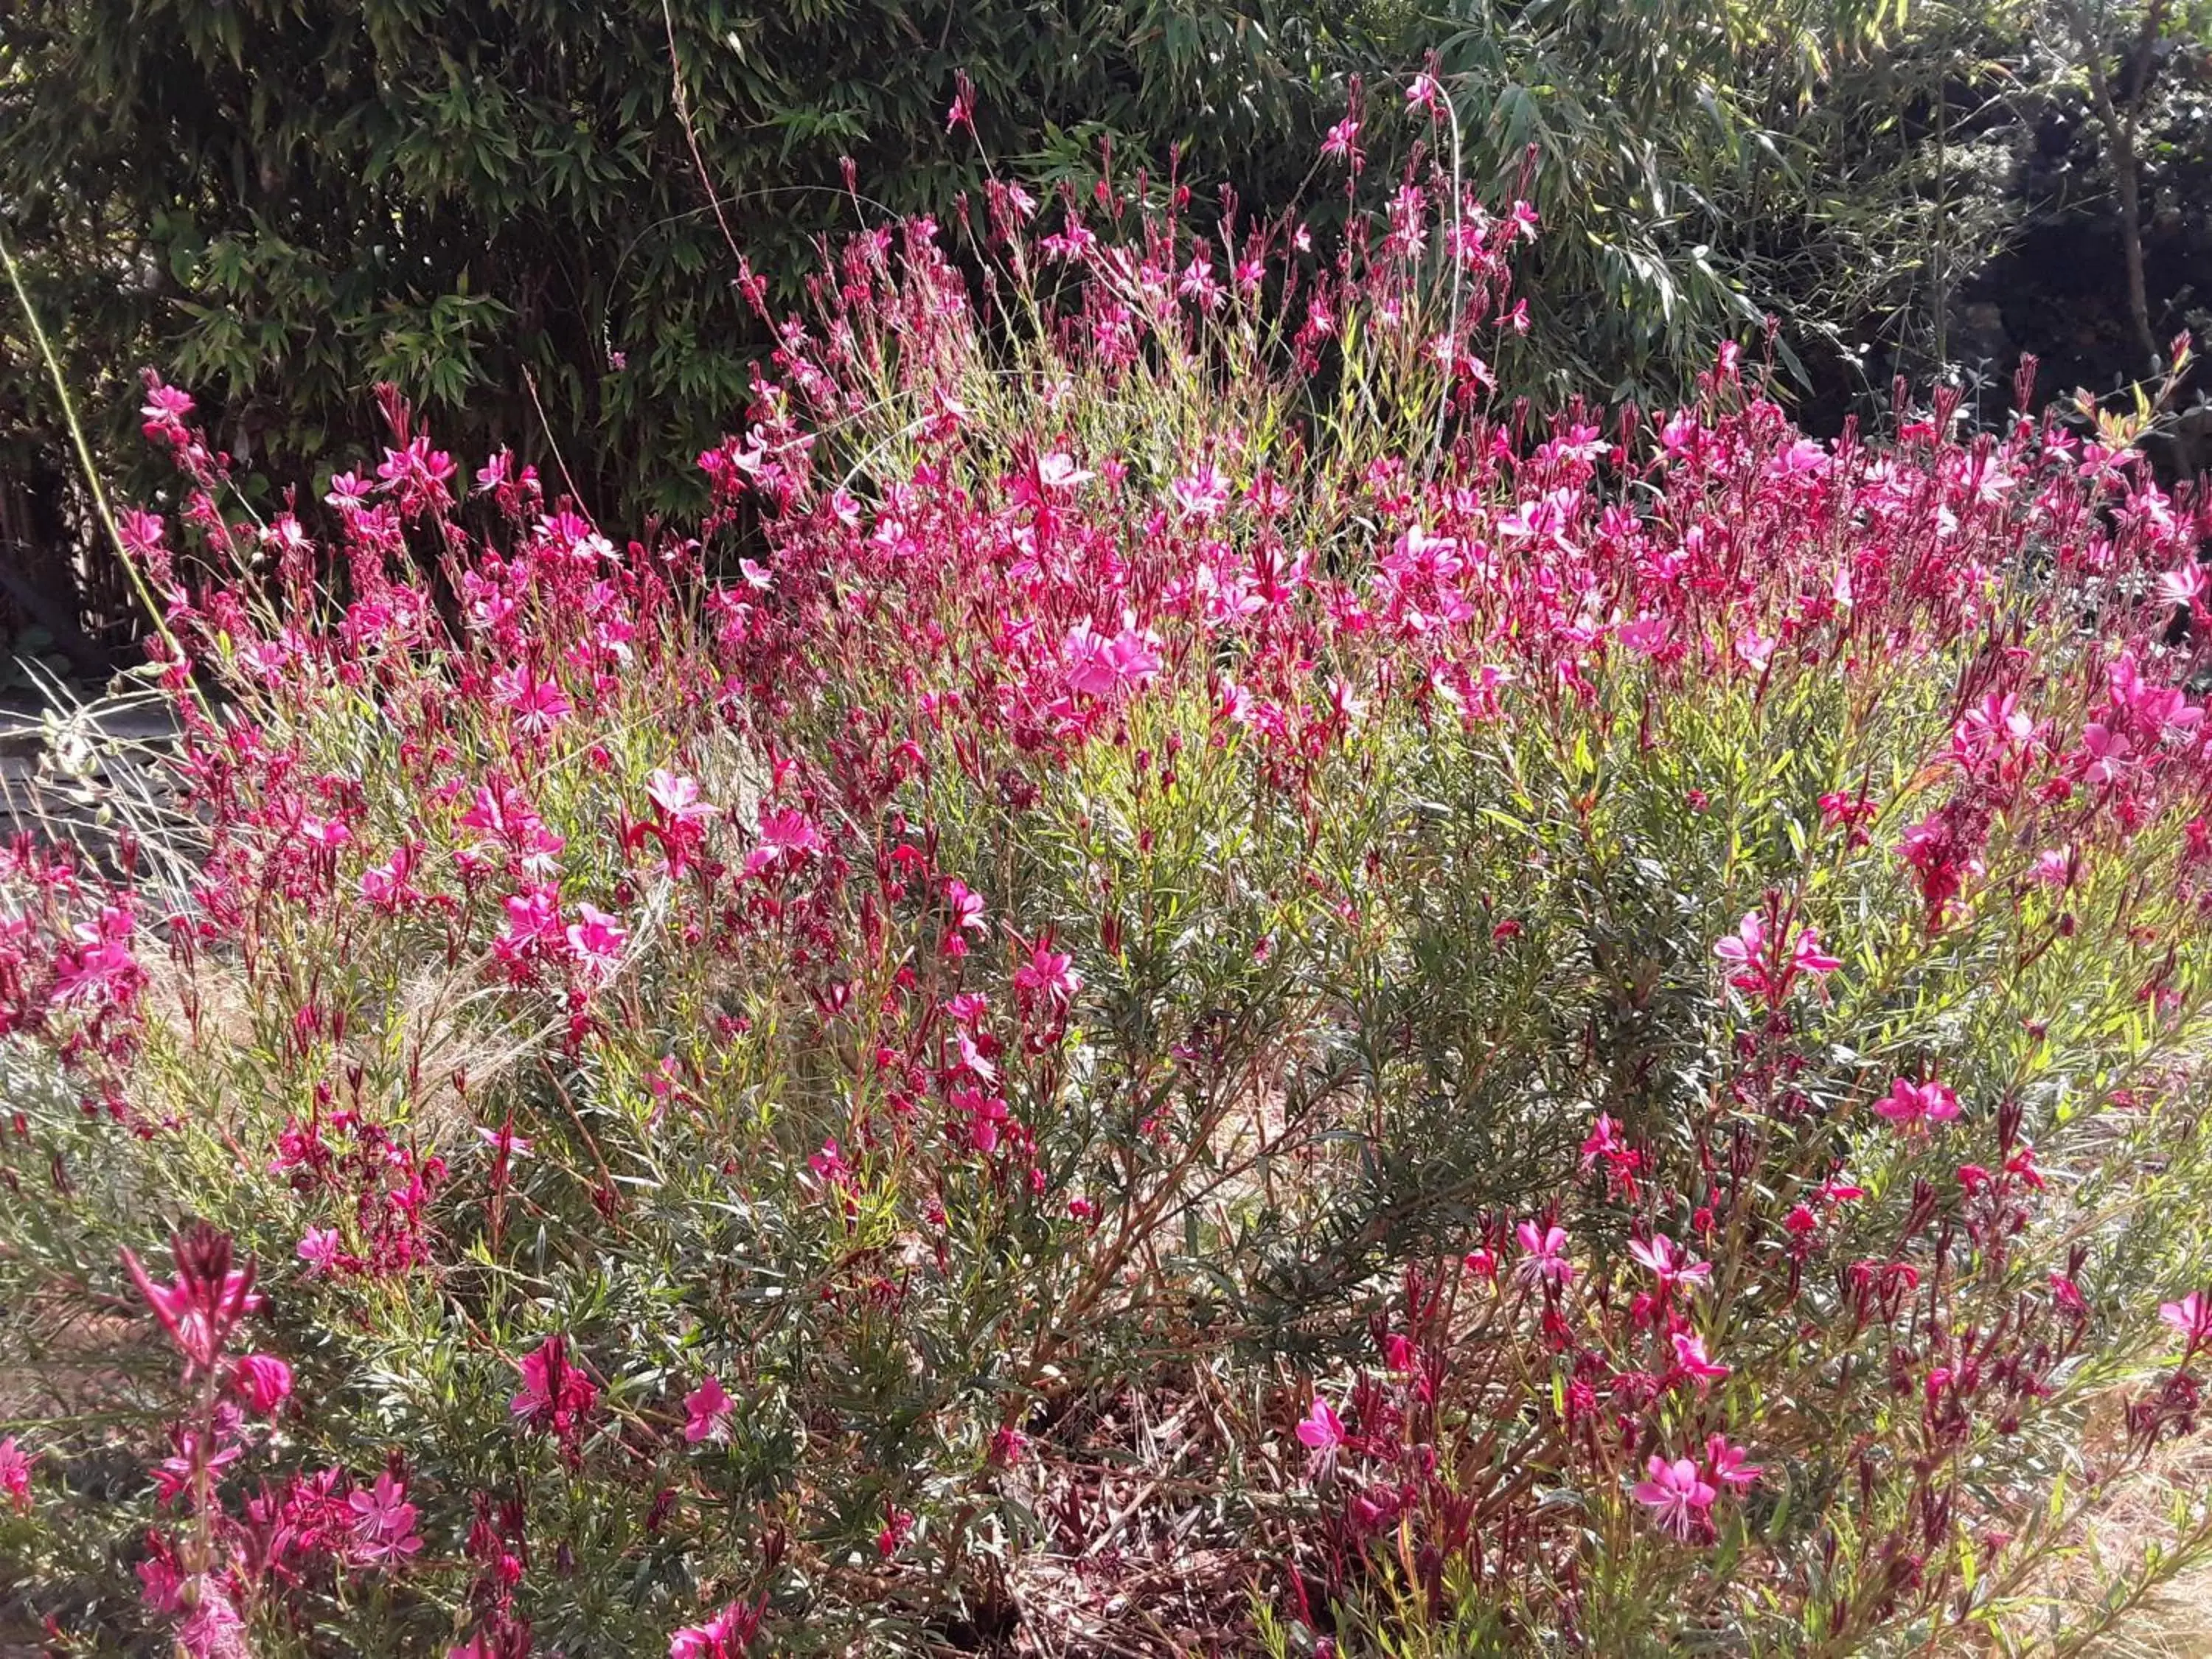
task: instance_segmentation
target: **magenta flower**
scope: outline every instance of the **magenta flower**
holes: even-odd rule
[[[1153,638],[1129,625],[1110,638],[1085,623],[1070,629],[1063,643],[1062,657],[1067,686],[1074,693],[1103,699],[1141,686],[1159,675],[1163,664]]]
[[[1655,1454],[1647,1462],[1647,1479],[1633,1486],[1632,1497],[1652,1510],[1657,1526],[1686,1542],[1702,1522],[1717,1495],[1715,1488],[1702,1479],[1695,1464],[1686,1457],[1669,1462]]]
[[[684,1432],[686,1441],[695,1444],[708,1441],[720,1441],[726,1438],[735,1404],[719,1379],[710,1374],[703,1378],[698,1388],[685,1396],[684,1402],[688,1415]]]
[[[1670,1338],[1678,1366],[1698,1381],[1701,1388],[1710,1382],[1725,1377],[1730,1374],[1732,1368],[1708,1358],[1702,1337],[1691,1333],[1677,1331]]]
[[[27,1511],[31,1506],[30,1474],[33,1461],[21,1449],[17,1439],[13,1436],[0,1439],[0,1493],[17,1511]]]
[[[299,1259],[307,1263],[312,1274],[328,1274],[336,1272],[341,1251],[341,1237],[335,1228],[310,1228],[301,1237],[295,1253]]]
[[[493,684],[495,698],[511,713],[516,730],[526,736],[541,737],[549,734],[560,721],[574,711],[574,705],[556,681],[541,678],[532,665],[524,663],[495,676]]]
[[[617,917],[600,910],[587,902],[578,905],[580,921],[567,927],[566,938],[571,951],[588,972],[601,978],[612,972],[618,964],[628,935]]]
[[[647,791],[649,800],[672,821],[685,823],[702,823],[714,818],[719,809],[703,800],[700,787],[695,780],[665,769],[656,769],[648,775]]]
[[[1750,911],[1742,915],[1736,934],[1723,937],[1714,946],[1714,954],[1739,971],[1747,972],[1758,969],[1766,950],[1766,931],[1765,919],[1759,912]],[[1764,981],[1763,970],[1759,978]]]
[[[371,1563],[391,1565],[421,1551],[424,1540],[414,1532],[417,1507],[406,1500],[404,1486],[388,1471],[380,1475],[372,1487],[354,1491],[346,1500],[353,1516],[353,1539],[362,1559]]]
[[[1053,490],[1071,490],[1097,476],[1093,472],[1082,469],[1070,455],[1060,452],[1051,452],[1038,455],[1036,465],[1036,483],[1043,489]]]
[[[670,1637],[669,1659],[739,1659],[758,1632],[760,1609],[733,1601],[705,1624],[679,1628]]]
[[[1901,1078],[1894,1081],[1889,1095],[1875,1103],[1875,1112],[1906,1132],[1923,1132],[1929,1124],[1954,1120],[1958,1116],[1960,1107],[1954,1093],[1948,1086],[1933,1079],[1917,1084]]]
[[[131,1250],[122,1252],[124,1264],[140,1292],[185,1362],[185,1375],[188,1378],[202,1367],[211,1367],[238,1323],[263,1302],[253,1291],[254,1268],[251,1261],[234,1268],[231,1238],[201,1223],[171,1240],[176,1277],[169,1285],[154,1284]]]
[[[1568,1237],[1563,1228],[1554,1224],[1540,1230],[1534,1221],[1523,1221],[1516,1226],[1516,1237],[1524,1253],[1516,1269],[1516,1276],[1527,1285],[1547,1282],[1565,1287],[1574,1277],[1574,1268],[1565,1255]]]
[[[2183,1337],[2191,1353],[2212,1340],[2212,1296],[2199,1291],[2190,1292],[2178,1301],[2161,1304],[2159,1310],[2160,1320]]]
[[[597,1400],[598,1389],[590,1378],[568,1358],[566,1338],[557,1334],[547,1338],[538,1349],[516,1362],[525,1386],[511,1398],[510,1413],[539,1432],[552,1432],[566,1438],[578,1431]]]
[[[1663,1293],[1677,1285],[1703,1285],[1711,1281],[1711,1264],[1686,1257],[1677,1258],[1674,1243],[1664,1235],[1655,1235],[1649,1242],[1632,1241],[1628,1249],[1632,1257],[1656,1276]]]
[[[1744,1490],[1754,1485],[1763,1474],[1763,1468],[1745,1462],[1747,1454],[1741,1448],[1732,1446],[1723,1433],[1709,1436],[1706,1444],[1708,1470],[1713,1483],[1723,1489]]]
[[[1064,1012],[1083,985],[1082,975],[1073,969],[1071,954],[1053,951],[1048,942],[1041,940],[1032,947],[1029,959],[1015,969],[1013,982],[1018,995],[1026,1001],[1042,1000]]]
[[[805,814],[794,809],[763,810],[759,818],[760,844],[748,854],[744,866],[747,876],[755,875],[766,870],[796,862],[824,851],[825,845],[819,830]]]
[[[1325,1399],[1316,1396],[1307,1416],[1297,1424],[1296,1433],[1300,1443],[1316,1453],[1330,1453],[1343,1445],[1347,1438],[1344,1425],[1339,1415]]]
[[[269,1354],[253,1353],[240,1357],[233,1370],[232,1387],[258,1414],[269,1415],[292,1393],[293,1374],[287,1362]]]
[[[478,1125],[476,1131],[478,1139],[496,1154],[515,1160],[527,1157],[535,1150],[533,1139],[514,1131],[511,1117],[497,1128],[486,1125]]]
[[[494,952],[501,961],[519,961],[561,937],[558,892],[554,887],[540,884],[507,897],[503,906],[507,920],[503,932],[494,942]]]

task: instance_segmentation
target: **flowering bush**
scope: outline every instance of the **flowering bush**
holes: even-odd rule
[[[1729,357],[1689,406],[1611,429],[1486,409],[1483,339],[1515,324],[1508,256],[1532,226],[1416,171],[1331,248],[1287,221],[1195,240],[1178,222],[996,185],[967,223],[964,266],[927,222],[863,236],[836,254],[736,435],[702,459],[719,505],[707,523],[619,547],[506,455],[465,477],[394,398],[382,463],[264,524],[244,518],[184,398],[153,382],[145,428],[181,468],[179,502],[121,527],[167,615],[156,672],[184,726],[175,812],[143,812],[101,861],[27,842],[6,858],[0,996],[9,1108],[0,1270],[18,1326],[76,1368],[64,1406],[0,1442],[9,1547],[53,1630],[155,1631],[190,1653],[1034,1650],[1855,1650],[2044,1627],[2050,1558],[2194,1421],[2212,1340],[2204,1075],[2212,747],[2196,694],[2205,508],[2164,498],[2128,453],[2041,422],[1963,439],[1942,401],[1881,444],[1806,441]],[[2062,1609],[2063,1640],[2087,1639],[2212,1541],[2204,1507],[2183,1501],[2154,1548]],[[1357,178],[1358,121],[1331,134],[1331,161]]]

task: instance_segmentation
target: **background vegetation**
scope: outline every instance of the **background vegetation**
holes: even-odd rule
[[[0,218],[115,466],[142,464],[127,436],[137,367],[157,363],[197,392],[231,453],[305,475],[364,436],[368,387],[394,383],[465,444],[514,442],[616,523],[699,503],[687,462],[738,409],[763,339],[735,294],[738,248],[783,299],[793,297],[817,235],[917,210],[953,215],[988,155],[1034,179],[1088,187],[1102,172],[1189,183],[1201,214],[1226,183],[1249,204],[1284,205],[1360,81],[1431,63],[1461,117],[1462,176],[1491,200],[1527,191],[1550,228],[1523,285],[1539,326],[1496,366],[1512,392],[1648,399],[1680,392],[1684,365],[1778,317],[1778,350],[1814,427],[1886,407],[1890,374],[1984,363],[2001,385],[2023,348],[2051,365],[2051,391],[2135,377],[2212,291],[2212,83],[2203,0],[1334,0],[1254,5],[1162,0],[942,5],[850,0],[799,3],[242,0],[23,0],[0,19]],[[0,528],[15,622],[119,639],[131,629],[118,585],[88,546],[51,392],[13,314],[0,327]],[[976,131],[948,132],[944,115],[960,72],[975,81]],[[2142,315],[2130,314],[2125,195],[2146,264]]]

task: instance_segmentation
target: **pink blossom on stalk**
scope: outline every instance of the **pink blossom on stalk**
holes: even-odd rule
[[[15,1437],[11,1436],[0,1439],[0,1497],[4,1497],[9,1504],[19,1511],[27,1511],[31,1506],[30,1474],[33,1465],[32,1459],[21,1450]]]
[[[1799,977],[1822,977],[1841,967],[1840,960],[1821,950],[1818,928],[1807,926],[1784,932],[1784,951],[1776,951],[1766,915],[1755,911],[1745,913],[1735,933],[1717,940],[1713,952],[1732,969],[1729,983],[1735,988],[1778,1002],[1790,994]],[[1771,965],[1778,954],[1782,957],[1778,974]]]
[[[1709,1358],[1702,1337],[1692,1333],[1677,1331],[1670,1338],[1677,1364],[1703,1387],[1706,1382],[1724,1378],[1731,1373],[1731,1367]]]
[[[719,809],[704,800],[696,780],[665,769],[655,769],[648,776],[647,787],[647,798],[673,822],[686,823],[702,823],[714,817]]]
[[[533,666],[525,662],[494,676],[493,689],[495,700],[511,714],[516,729],[526,736],[541,737],[549,734],[561,720],[574,712],[574,706],[557,682],[540,676]]]
[[[493,945],[494,953],[502,961],[519,962],[561,937],[559,891],[551,886],[540,884],[505,898],[506,926]]]
[[[2030,878],[2040,884],[2060,888],[2069,887],[2075,879],[2077,855],[2071,848],[2045,849],[2039,856],[2030,872]]]
[[[391,1565],[421,1551],[424,1540],[414,1531],[417,1513],[416,1506],[405,1501],[405,1486],[388,1471],[380,1474],[372,1486],[351,1492],[346,1503],[353,1516],[352,1528],[355,1545],[363,1560],[375,1564]]]
[[[1737,971],[1738,977],[1731,981],[1745,988],[1763,988],[1766,980],[1762,964],[1766,949],[1767,935],[1765,918],[1758,911],[1747,911],[1742,917],[1736,933],[1721,938],[1714,945],[1714,954]]]
[[[981,936],[989,932],[983,900],[956,878],[946,881],[945,897],[952,923],[946,930],[944,947],[947,954],[957,958],[967,954],[968,945],[962,934],[969,932]]]
[[[249,1258],[242,1267],[234,1267],[231,1239],[201,1223],[171,1241],[176,1278],[167,1285],[155,1284],[130,1250],[122,1251],[123,1261],[131,1279],[185,1362],[186,1378],[203,1367],[211,1367],[238,1322],[263,1304],[253,1290],[254,1267]]]
[[[550,1431],[568,1438],[578,1430],[596,1401],[598,1389],[589,1377],[568,1358],[566,1338],[557,1334],[549,1337],[534,1351],[516,1362],[525,1386],[513,1396],[510,1405],[511,1414],[540,1432]]]
[[[1358,171],[1361,160],[1357,144],[1361,123],[1357,119],[1348,118],[1334,125],[1326,135],[1322,153],[1328,158],[1345,161]]]
[[[2195,559],[2191,559],[2160,576],[2156,587],[2157,598],[2165,604],[2192,606],[2204,597],[2209,584],[2204,566]]]
[[[806,857],[822,853],[826,847],[818,827],[799,810],[786,808],[762,810],[759,819],[760,844],[748,854],[744,867],[748,877],[787,864],[794,864]]]
[[[292,1369],[283,1359],[260,1352],[240,1356],[233,1370],[232,1387],[259,1415],[269,1415],[290,1395],[293,1386]]]
[[[1924,1131],[1929,1124],[1956,1119],[1960,1108],[1955,1094],[1948,1085],[1935,1080],[1916,1083],[1900,1078],[1894,1081],[1889,1095],[1875,1103],[1875,1112],[1907,1132]]]
[[[949,132],[965,127],[973,130],[975,104],[973,83],[964,70],[956,73],[956,94],[948,111],[946,129]],[[688,1659],[688,1656],[672,1655],[672,1659]]]
[[[1316,1453],[1330,1452],[1343,1445],[1347,1438],[1342,1420],[1327,1401],[1317,1395],[1313,1401],[1308,1415],[1297,1425],[1296,1434],[1301,1443]]]
[[[2160,1320],[2183,1337],[2191,1353],[2212,1340],[2212,1297],[2201,1291],[2190,1292],[2178,1301],[2161,1304],[2159,1310]]]
[[[1036,465],[1036,482],[1041,488],[1049,490],[1071,490],[1095,477],[1096,474],[1080,467],[1071,455],[1060,452],[1051,452],[1038,455]]]
[[[299,1259],[307,1263],[311,1273],[327,1274],[335,1272],[341,1250],[341,1237],[335,1228],[310,1228],[301,1237],[295,1253]]]
[[[618,964],[629,934],[616,917],[586,902],[579,904],[580,921],[567,927],[566,938],[571,951],[588,971],[599,977],[611,974]]]
[[[1665,1235],[1655,1235],[1649,1242],[1632,1241],[1629,1245],[1630,1255],[1655,1275],[1663,1292],[1678,1285],[1703,1285],[1711,1281],[1711,1263],[1683,1257],[1678,1260],[1674,1242]]]
[[[510,1158],[520,1158],[530,1156],[534,1149],[534,1143],[530,1138],[514,1132],[510,1117],[496,1128],[486,1124],[477,1126],[476,1133],[479,1141],[499,1155]]]
[[[880,1558],[890,1559],[902,1547],[913,1531],[916,1518],[912,1512],[895,1506],[886,1506],[885,1522],[877,1536],[876,1544]]]
[[[1073,969],[1072,955],[1053,950],[1048,941],[1042,939],[1030,947],[1029,959],[1015,969],[1013,981],[1017,994],[1026,1001],[1042,1000],[1064,1011],[1084,984],[1081,975]]]
[[[1515,1271],[1522,1283],[1531,1285],[1546,1282],[1562,1286],[1572,1281],[1574,1269],[1565,1253],[1568,1240],[1565,1229],[1554,1224],[1540,1229],[1534,1221],[1523,1221],[1516,1226],[1516,1235],[1524,1253]]]
[[[1834,971],[1842,965],[1840,960],[1820,950],[1819,930],[1808,925],[1798,930],[1792,945],[1791,967],[1799,975],[1823,975]]]
[[[703,1378],[699,1386],[684,1398],[688,1418],[683,1432],[687,1442],[693,1443],[726,1439],[734,1404],[719,1378],[710,1374]]]
[[[1706,1444],[1708,1471],[1713,1484],[1721,1488],[1743,1490],[1753,1486],[1763,1474],[1763,1468],[1746,1462],[1747,1454],[1741,1448],[1732,1446],[1723,1433],[1709,1436]]]
[[[669,1659],[739,1659],[758,1632],[760,1609],[733,1601],[705,1624],[679,1628],[670,1637]]]
[[[1110,638],[1087,624],[1079,624],[1070,629],[1063,642],[1062,655],[1068,689],[1080,695],[1104,698],[1141,687],[1160,674],[1163,661],[1154,647],[1157,641],[1131,624]]]
[[[1694,1462],[1686,1457],[1670,1462],[1655,1454],[1647,1460],[1647,1479],[1633,1486],[1632,1497],[1652,1510],[1655,1523],[1684,1542],[1704,1520],[1717,1494],[1714,1486],[1703,1480]]]

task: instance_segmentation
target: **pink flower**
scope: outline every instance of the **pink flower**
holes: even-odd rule
[[[503,908],[507,917],[505,928],[493,945],[494,953],[502,961],[519,962],[561,936],[558,891],[552,887],[540,884],[505,898]]]
[[[1817,929],[1808,926],[1799,930],[1793,943],[1791,965],[1796,972],[1817,976],[1833,972],[1842,965],[1840,960],[1820,950],[1820,935]]]
[[[2208,584],[2204,566],[2193,558],[2160,577],[2156,588],[2157,597],[2161,602],[2171,605],[2192,605],[2204,596]]]
[[[688,1415],[684,1432],[686,1441],[695,1444],[708,1441],[720,1441],[726,1438],[735,1404],[719,1379],[710,1374],[683,1401]]]
[[[295,1253],[299,1259],[307,1263],[312,1274],[328,1274],[336,1271],[341,1249],[340,1236],[335,1228],[310,1228],[300,1239]]]
[[[1758,911],[1749,911],[1743,915],[1735,935],[1722,937],[1714,946],[1714,954],[1741,972],[1749,972],[1759,969],[1766,949],[1766,933],[1765,919]],[[1765,981],[1762,970],[1759,981]]]
[[[2203,1291],[2191,1291],[2178,1301],[2161,1304],[2159,1310],[2160,1320],[2183,1337],[2191,1353],[2212,1339],[2212,1297]]]
[[[1071,954],[1054,951],[1048,941],[1041,940],[1031,948],[1030,959],[1014,970],[1013,981],[1017,994],[1025,1001],[1042,1000],[1064,1012],[1083,984],[1082,975],[1073,969]]]
[[[276,1357],[258,1352],[240,1357],[233,1370],[232,1387],[259,1415],[269,1415],[291,1394],[294,1376],[289,1364]]]
[[[825,843],[817,827],[805,814],[794,809],[763,810],[759,817],[760,843],[747,857],[744,872],[750,876],[774,867],[793,863],[823,851]]]
[[[974,86],[964,70],[956,73],[956,95],[948,111],[946,130],[950,132],[963,127],[973,129],[975,104]],[[690,1659],[690,1656],[675,1655],[672,1649],[672,1659]]]
[[[655,769],[647,778],[647,793],[649,799],[672,821],[687,823],[704,823],[716,815],[717,808],[703,800],[699,784],[691,778],[665,769]]]
[[[1045,489],[1064,490],[1073,489],[1097,476],[1092,472],[1080,468],[1071,455],[1057,451],[1038,455],[1036,461],[1036,482]]]
[[[1754,1485],[1763,1473],[1762,1468],[1744,1462],[1747,1455],[1742,1449],[1730,1445],[1723,1434],[1715,1434],[1709,1437],[1706,1443],[1707,1462],[1712,1482],[1721,1488],[1741,1490]]]
[[[668,1659],[738,1659],[757,1633],[760,1619],[759,1608],[732,1601],[706,1624],[680,1628],[671,1635]]]
[[[970,932],[980,937],[988,933],[985,902],[963,883],[954,878],[946,882],[945,896],[952,923],[946,930],[945,945],[947,954],[957,958],[966,954],[968,947],[961,934]]]
[[[1948,1086],[1933,1079],[1917,1084],[1900,1078],[1895,1080],[1888,1096],[1875,1103],[1874,1109],[1880,1115],[1909,1132],[1923,1131],[1929,1123],[1954,1120],[1959,1115],[1959,1103],[1954,1092]]]
[[[596,1401],[598,1388],[584,1372],[568,1359],[566,1338],[557,1334],[547,1338],[537,1350],[516,1362],[525,1385],[510,1401],[511,1414],[540,1432],[550,1431],[566,1437],[575,1433]]]
[[[1701,1387],[1711,1381],[1724,1378],[1730,1374],[1732,1368],[1708,1358],[1702,1336],[1679,1331],[1672,1334],[1671,1342],[1678,1365],[1698,1382]]]
[[[510,1118],[497,1128],[480,1124],[475,1131],[480,1141],[498,1154],[512,1159],[527,1157],[534,1151],[534,1142],[529,1138],[514,1132]]]
[[[417,1506],[404,1501],[404,1486],[388,1471],[380,1475],[372,1487],[351,1492],[346,1503],[353,1516],[353,1537],[363,1559],[388,1565],[421,1551],[424,1540],[413,1531],[417,1515]]]
[[[1332,126],[1326,137],[1322,147],[1322,154],[1329,158],[1346,161],[1357,168],[1359,159],[1356,143],[1362,125],[1358,120],[1347,118]]]
[[[880,1530],[875,1541],[880,1557],[888,1559],[896,1554],[910,1535],[916,1519],[912,1512],[890,1505],[886,1510],[885,1524]]]
[[[1523,1221],[1516,1226],[1516,1237],[1524,1253],[1516,1269],[1516,1276],[1527,1285],[1547,1282],[1563,1286],[1571,1282],[1575,1270],[1565,1254],[1568,1237],[1564,1229],[1553,1224],[1540,1231],[1534,1221]]]
[[[628,935],[617,918],[585,902],[577,907],[580,920],[567,927],[565,935],[570,949],[589,973],[601,977],[611,973],[618,964]]]
[[[13,1436],[0,1439],[0,1492],[17,1511],[27,1511],[31,1506],[30,1474],[33,1461],[21,1449],[16,1437]]]
[[[1163,665],[1152,639],[1129,625],[1110,639],[1086,624],[1077,624],[1065,637],[1062,655],[1068,689],[1080,695],[1105,698],[1141,686],[1158,676]]]
[[[541,737],[549,734],[563,718],[574,712],[574,706],[556,681],[539,677],[534,667],[526,662],[494,676],[493,690],[495,700],[510,712],[516,729],[526,736]]]
[[[1717,1496],[1716,1488],[1701,1479],[1696,1465],[1686,1457],[1669,1462],[1656,1455],[1647,1459],[1647,1479],[1632,1488],[1634,1499],[1652,1510],[1656,1524],[1685,1542],[1703,1521]]]
[[[1325,1399],[1316,1396],[1307,1416],[1296,1425],[1296,1435],[1301,1443],[1316,1453],[1330,1452],[1343,1445],[1347,1438],[1340,1417]]]
[[[1655,1235],[1649,1242],[1632,1241],[1629,1246],[1630,1255],[1655,1275],[1663,1292],[1676,1285],[1702,1285],[1710,1282],[1711,1270],[1710,1263],[1683,1258],[1678,1261],[1674,1243],[1664,1235]]]
[[[155,1284],[130,1250],[121,1253],[126,1270],[185,1363],[184,1374],[189,1378],[198,1368],[212,1367],[230,1334],[245,1316],[260,1308],[262,1299],[253,1292],[254,1269],[251,1261],[234,1268],[230,1237],[202,1224],[171,1240],[176,1279],[167,1285]]]

